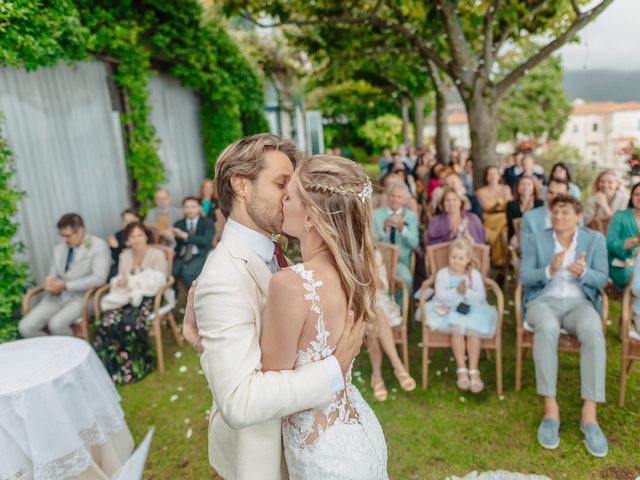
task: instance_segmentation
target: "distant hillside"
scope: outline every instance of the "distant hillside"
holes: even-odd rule
[[[594,70],[577,70],[573,71],[566,71],[563,85],[569,99],[572,100],[579,98],[589,101],[640,101],[640,71]]]

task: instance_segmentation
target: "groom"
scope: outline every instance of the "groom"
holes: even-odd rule
[[[354,322],[350,313],[345,331],[335,351],[335,355],[292,371],[261,372],[261,353],[259,345],[261,321],[271,275],[287,265],[281,249],[271,241],[271,233],[281,232],[283,219],[282,201],[296,162],[296,149],[291,141],[269,134],[259,134],[244,138],[227,147],[220,156],[216,165],[216,178],[221,209],[228,219],[219,245],[209,256],[197,283],[194,298],[198,334],[194,334],[192,310],[188,305],[184,329],[185,336],[198,350],[202,350],[201,363],[214,398],[209,429],[209,458],[211,464],[224,479],[251,479],[278,480],[288,478],[281,442],[281,418],[306,409],[322,408],[330,403],[332,395],[344,389],[344,375],[362,343],[363,321]]]

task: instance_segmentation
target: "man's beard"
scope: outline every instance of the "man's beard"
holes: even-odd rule
[[[270,233],[282,233],[282,224],[280,220],[281,209],[279,208],[273,209],[268,202],[259,195],[252,196],[251,198],[247,203],[247,212],[252,221],[260,228]]]

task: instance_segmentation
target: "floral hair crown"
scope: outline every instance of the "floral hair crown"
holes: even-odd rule
[[[367,180],[362,190],[358,195],[358,196],[364,204],[366,202],[365,201],[371,197],[373,191],[372,184],[369,178]]]

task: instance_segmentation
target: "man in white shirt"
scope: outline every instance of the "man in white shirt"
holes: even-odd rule
[[[332,396],[344,389],[344,375],[362,343],[363,325],[361,319],[354,323],[352,313],[346,322],[345,329],[333,355],[319,362],[302,366],[292,371],[261,372],[261,353],[259,344],[263,311],[272,274],[287,265],[281,249],[271,238],[271,234],[281,232],[283,219],[282,202],[296,162],[296,148],[291,141],[269,134],[260,134],[241,139],[228,147],[221,153],[216,165],[216,176],[221,211],[228,218],[220,243],[209,256],[194,291],[190,290],[183,330],[186,338],[202,353],[201,364],[214,398],[209,430],[209,460],[219,475],[226,479],[251,479],[278,480],[288,478],[281,442],[281,417],[312,408],[323,408],[330,403]],[[198,328],[194,327],[194,312]]]
[[[578,200],[568,194],[554,197],[549,206],[551,213],[551,228],[523,239],[519,279],[524,288],[523,303],[526,307],[526,321],[534,330],[534,357],[537,391],[544,399],[544,416],[538,431],[538,441],[544,448],[555,449],[559,444],[560,411],[556,398],[558,361],[557,348],[561,327],[578,338],[581,344],[580,359],[581,393],[583,404],[580,426],[584,433],[587,450],[594,456],[606,456],[608,450],[607,441],[597,422],[596,411],[597,403],[605,401],[606,346],[599,312],[601,308],[598,292],[608,281],[607,253],[604,237],[598,232],[579,227],[583,209]]]

